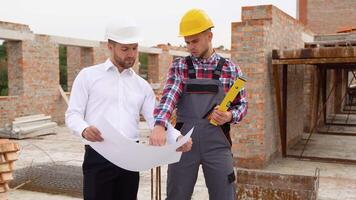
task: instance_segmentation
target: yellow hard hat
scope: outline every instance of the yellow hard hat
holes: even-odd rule
[[[214,27],[212,20],[209,17],[203,10],[197,9],[190,9],[182,18],[180,24],[180,29],[179,36],[183,37],[186,36],[194,35],[202,32],[210,28]]]

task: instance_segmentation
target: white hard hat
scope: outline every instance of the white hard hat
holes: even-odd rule
[[[106,28],[106,32],[105,39],[107,40],[109,39],[122,44],[129,44],[138,43],[143,40],[142,39],[142,35],[140,30],[136,23],[133,19],[125,18],[123,18],[119,20],[116,20],[108,24]]]

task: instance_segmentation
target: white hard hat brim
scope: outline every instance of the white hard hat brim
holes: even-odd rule
[[[142,41],[143,39],[142,35],[140,31],[137,27],[125,27],[127,28],[123,28],[115,30],[107,30],[106,37],[106,39],[108,39],[112,40],[121,44],[129,44],[138,43]]]

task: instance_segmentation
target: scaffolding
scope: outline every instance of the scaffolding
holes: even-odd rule
[[[356,121],[351,120],[350,115],[355,114],[353,107],[356,94],[356,88],[354,84],[356,77],[356,40],[345,40],[345,37],[341,38],[340,35],[328,36],[318,37],[323,40],[310,43],[306,43],[304,49],[282,50],[272,50],[272,58],[274,85],[276,90],[276,100],[279,124],[282,153],[283,157],[294,157],[302,159],[343,163],[351,163],[356,164],[356,158],[352,159],[335,158],[315,156],[305,156],[304,153],[312,135],[315,133],[320,125],[328,127],[319,133],[326,134],[334,134],[330,129],[331,126],[356,126]],[[310,125],[307,138],[302,150],[298,156],[289,154],[287,150],[287,120],[288,82],[288,68],[291,66],[310,67],[314,69],[316,73],[316,104],[311,104],[311,112],[314,112],[316,116]],[[328,106],[342,107],[341,112],[346,113],[346,117],[335,114],[328,113]],[[342,88],[343,94],[334,102],[330,102],[331,97],[337,88]],[[334,84],[330,84],[329,79],[331,70],[338,71],[335,75],[335,79]],[[341,76],[345,77],[345,74],[348,80],[340,83]],[[356,136],[356,132],[350,132],[343,135]],[[353,38],[356,34],[351,34]],[[337,133],[339,136],[343,133]]]

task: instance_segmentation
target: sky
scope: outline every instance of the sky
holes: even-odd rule
[[[159,44],[185,45],[183,38],[178,37],[179,21],[186,11],[192,8],[197,8],[205,10],[214,23],[215,27],[213,30],[214,35],[213,46],[217,47],[221,45],[229,49],[231,40],[231,22],[236,22],[241,21],[241,6],[264,5],[272,4],[285,12],[291,16],[296,18],[296,0],[207,0],[105,0],[14,0],[6,0],[0,3],[0,21],[7,21],[29,25],[31,30],[37,34],[44,34],[103,41],[104,40],[105,28],[108,23],[124,15],[135,19],[141,28],[144,34],[144,40],[140,45],[149,47]]]

